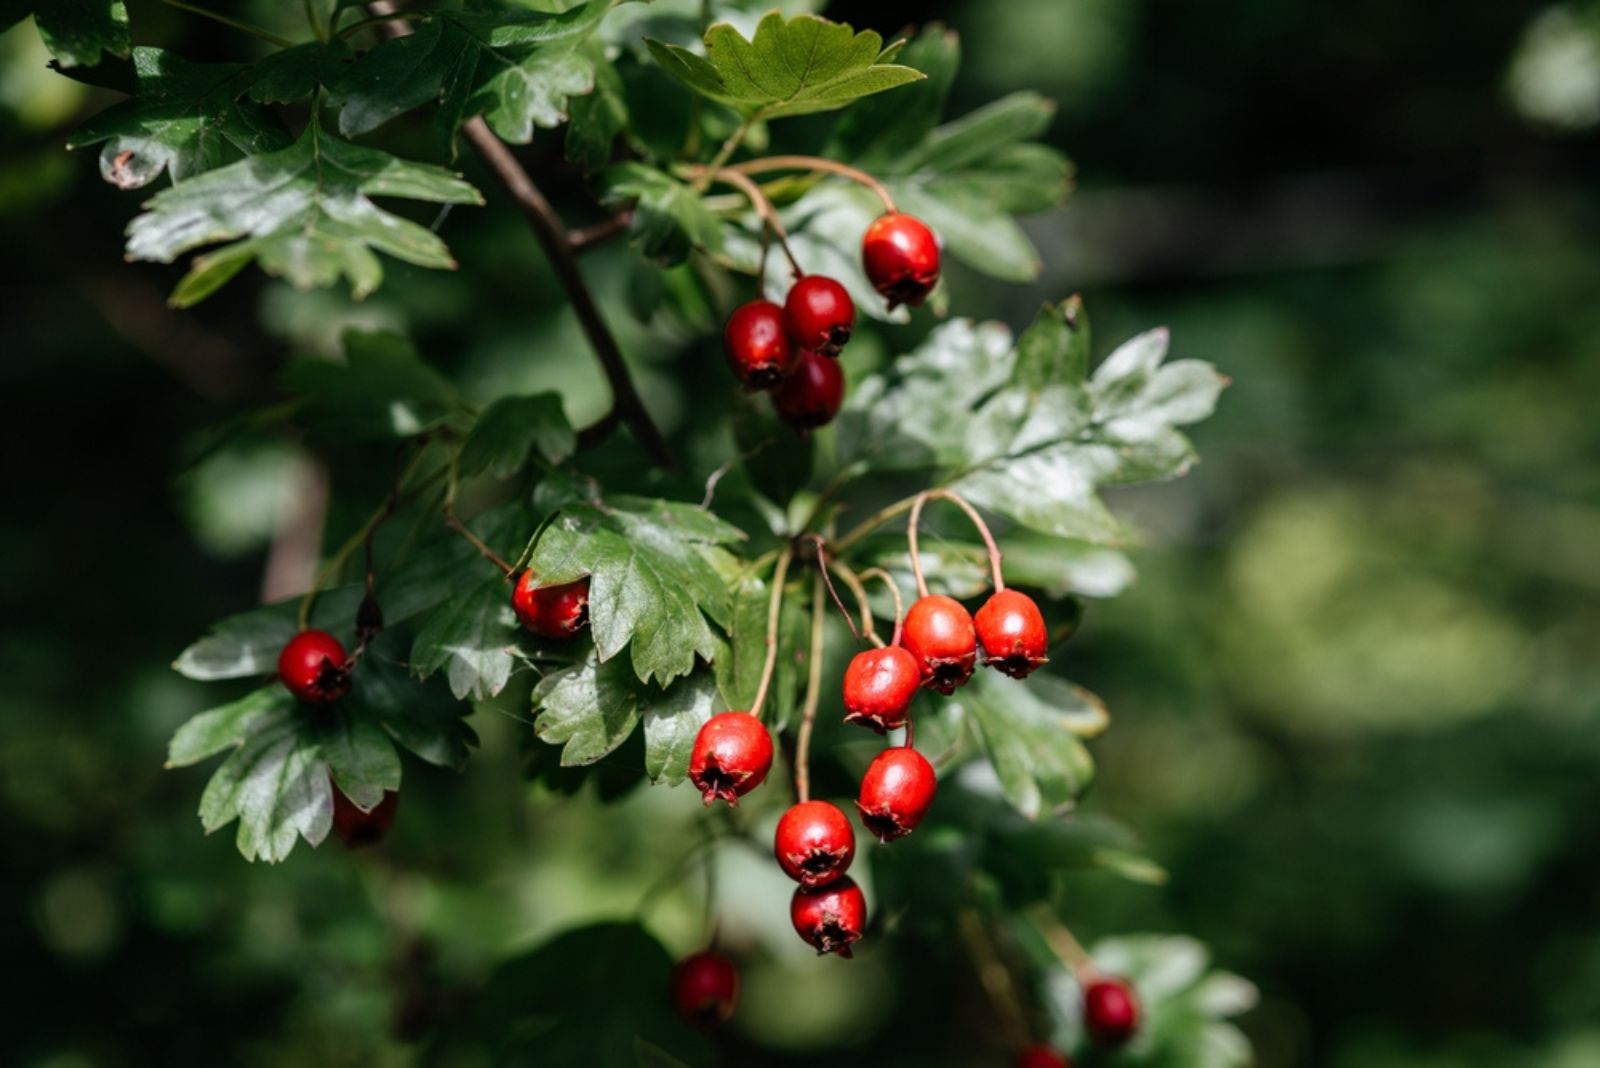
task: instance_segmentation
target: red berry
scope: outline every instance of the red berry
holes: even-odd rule
[[[540,586],[533,572],[529,570],[522,573],[513,590],[513,609],[523,627],[543,637],[557,639],[571,637],[588,623],[589,578],[585,577],[569,583]]]
[[[777,859],[784,872],[806,887],[828,883],[843,875],[850,865],[855,851],[854,832],[845,813],[831,803],[814,800],[795,804],[784,813],[776,828],[774,850]]]
[[[677,1012],[686,1021],[693,1025],[709,1028],[726,1021],[733,1013],[739,990],[739,974],[736,966],[730,958],[713,950],[707,950],[689,956],[678,963],[672,974],[672,999]]]
[[[386,791],[378,804],[369,811],[363,811],[334,785],[333,790],[333,831],[347,847],[358,848],[376,844],[386,836],[394,820],[398,803],[398,792]]]
[[[1091,1038],[1097,1045],[1109,1047],[1120,1045],[1128,1040],[1138,1029],[1141,1012],[1134,990],[1127,981],[1119,978],[1100,978],[1090,983],[1084,991],[1084,1021]]]
[[[742,796],[761,784],[770,770],[773,758],[773,746],[769,732],[759,719],[746,711],[721,713],[709,719],[698,732],[690,757],[689,778],[702,793],[706,806],[719,798],[733,805]]]
[[[833,951],[846,958],[852,957],[851,944],[859,940],[865,927],[866,911],[864,895],[852,879],[846,876],[825,886],[797,888],[791,902],[791,920],[797,933],[821,955]]]
[[[282,649],[278,662],[278,675],[285,687],[300,701],[316,704],[330,703],[343,696],[350,688],[350,675],[346,651],[340,642],[326,631],[312,629],[299,632]]]
[[[924,685],[948,696],[968,680],[973,672],[976,656],[976,635],[972,618],[964,606],[947,595],[927,595],[914,603],[905,618],[902,643],[917,661]]]
[[[892,747],[884,750],[871,762],[861,781],[857,804],[864,826],[884,843],[909,835],[920,823],[933,803],[937,787],[937,777],[932,765],[917,751],[909,747]]]
[[[1048,1045],[1037,1044],[1022,1049],[1016,1060],[1016,1068],[1071,1068],[1071,1064],[1066,1057]]]
[[[847,713],[845,721],[865,725],[880,734],[905,726],[907,709],[921,682],[921,672],[916,658],[900,645],[859,652],[849,663],[843,680],[843,700]]]
[[[746,303],[735,310],[726,322],[724,333],[724,349],[729,366],[742,384],[749,389],[767,390],[775,386],[795,368],[799,355],[784,326],[783,310],[773,302],[759,299]]]
[[[839,282],[829,277],[818,275],[807,275],[796,281],[787,294],[784,306],[784,321],[789,334],[798,347],[835,357],[850,339],[855,319],[855,310],[849,294]]]
[[[1044,620],[1035,602],[1028,595],[1006,588],[993,594],[979,610],[974,618],[978,640],[982,647],[986,664],[1014,678],[1025,678],[1046,660],[1048,636]]]
[[[843,403],[845,388],[844,374],[837,360],[808,351],[803,353],[794,372],[774,390],[773,401],[779,416],[791,427],[802,430],[820,427],[832,421]]]
[[[940,254],[938,242],[932,231],[915,216],[891,212],[878,217],[869,227],[864,237],[862,254],[865,272],[874,288],[887,298],[890,310],[899,304],[920,306],[939,280]]]

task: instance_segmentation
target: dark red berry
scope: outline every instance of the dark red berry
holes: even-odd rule
[[[903,644],[917,661],[924,685],[948,696],[971,677],[976,659],[976,634],[972,618],[964,606],[946,595],[927,595],[915,602],[907,614],[903,626]]]
[[[852,861],[855,849],[854,832],[846,815],[836,806],[825,801],[812,800],[795,804],[786,811],[777,825],[774,844],[775,855],[784,872],[805,886],[815,886],[831,882],[845,873]]]
[[[796,281],[787,295],[783,309],[785,325],[791,338],[799,348],[817,352],[835,357],[850,339],[855,319],[855,309],[849,294],[839,282],[829,277],[818,275],[807,275]]]
[[[1045,662],[1048,645],[1048,632],[1041,613],[1033,599],[1011,588],[994,593],[979,610],[974,618],[977,638],[983,649],[986,664],[1014,678],[1024,678]]]
[[[836,416],[843,402],[845,389],[844,374],[837,360],[808,351],[802,354],[797,367],[773,392],[774,405],[780,417],[793,428],[803,430],[813,429],[828,424]]]
[[[1134,989],[1125,979],[1107,977],[1092,981],[1084,991],[1084,1020],[1091,1039],[1099,1046],[1112,1047],[1125,1043],[1138,1029],[1141,1013]]]
[[[770,390],[792,372],[799,358],[799,351],[793,344],[784,326],[783,310],[775,303],[765,300],[754,300],[743,305],[734,311],[727,321],[724,332],[724,349],[729,366],[742,384],[751,389]]]
[[[920,823],[932,805],[937,788],[937,776],[931,764],[917,750],[907,747],[892,747],[884,750],[871,762],[861,781],[857,804],[864,826],[884,843],[909,835]]]
[[[733,1013],[739,990],[739,974],[736,966],[730,958],[713,950],[706,950],[685,958],[676,965],[672,977],[672,996],[675,1009],[682,1018],[692,1025],[709,1028],[726,1021]]]
[[[814,887],[801,886],[797,888],[791,902],[791,920],[797,933],[821,955],[832,952],[847,958],[852,956],[851,945],[860,939],[866,922],[866,907],[863,893],[850,877],[846,876],[826,885]]]
[[[891,212],[878,217],[868,228],[863,240],[863,265],[868,278],[876,290],[887,298],[890,310],[900,304],[920,306],[937,283],[940,272],[940,254],[938,242],[932,231],[915,216]]]
[[[285,687],[300,701],[316,704],[330,703],[343,696],[350,688],[350,675],[346,651],[339,641],[326,631],[312,629],[299,632],[282,649],[278,662],[278,675]]]
[[[864,725],[881,734],[905,726],[907,709],[921,683],[921,672],[916,658],[903,647],[891,646],[859,652],[849,663],[843,681],[843,700],[847,713],[845,721]]]
[[[1043,1044],[1038,1044],[1027,1047],[1020,1051],[1016,1060],[1016,1068],[1072,1068],[1069,1059],[1051,1047]]]
[[[585,577],[568,583],[540,586],[533,571],[522,572],[513,590],[513,609],[523,628],[546,638],[558,639],[571,637],[588,623],[589,578]]]
[[[347,847],[358,848],[376,844],[386,836],[394,820],[398,803],[398,792],[386,791],[378,804],[369,811],[363,811],[334,785],[333,790],[333,831]]]
[[[703,725],[697,735],[690,757],[689,778],[701,792],[706,806],[719,798],[733,805],[737,799],[760,785],[769,772],[773,758],[773,747],[770,734],[764,724],[749,712],[737,711],[715,715]]]

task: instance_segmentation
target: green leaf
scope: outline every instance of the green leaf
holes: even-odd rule
[[[275,673],[279,654],[298,629],[296,619],[300,598],[296,597],[246,611],[218,622],[180,654],[173,666],[182,676],[201,681],[214,681]],[[314,602],[310,623],[341,637],[351,634],[356,609],[363,592],[359,586],[350,586],[323,591]]]
[[[361,810],[369,811],[382,801],[385,793],[398,790],[401,783],[401,761],[388,734],[369,716],[353,714],[351,705],[336,705],[318,726],[318,739],[321,754],[338,789]]]
[[[455,264],[442,240],[427,228],[379,209],[368,197],[387,195],[437,203],[481,204],[477,190],[443,168],[406,162],[383,152],[356,146],[328,136],[313,121],[299,140],[285,149],[252,157],[184,181],[154,196],[129,226],[127,248],[129,258],[167,263],[192,249],[222,241],[234,242],[197,258],[171,297],[174,303],[184,307],[202,300],[250,261],[301,288],[330,285],[345,276],[358,300],[377,287],[383,274],[376,252],[383,252],[419,266],[452,270]]]
[[[641,1038],[635,1038],[635,1051],[638,1068],[691,1068],[687,1063],[661,1049],[660,1047]]]
[[[131,46],[126,8],[122,0],[7,0],[0,4],[0,31],[4,31],[30,13],[34,15],[36,26],[48,49],[64,67],[93,67],[108,53],[120,57],[127,57]]]
[[[141,188],[166,170],[176,182],[240,158],[283,149],[292,140],[269,110],[238,98],[242,64],[197,64],[157,48],[141,47],[132,50],[138,95],[104,110],[86,122],[69,138],[68,147],[75,149],[104,143],[99,162],[103,179],[121,189]]]
[[[425,619],[411,649],[411,668],[420,679],[444,668],[451,692],[458,698],[485,700],[498,694],[509,680],[515,661],[515,646],[518,630],[511,603],[511,586],[504,576],[496,575],[434,609]]]
[[[1014,379],[1017,384],[1036,392],[1053,383],[1082,383],[1087,375],[1089,363],[1089,322],[1080,297],[1076,295],[1058,304],[1045,304],[1033,322],[1018,339]]]
[[[584,44],[615,0],[589,0],[559,14],[527,10],[486,10],[440,11],[416,25],[412,34],[382,43],[351,63],[333,88],[329,102],[340,109],[340,131],[348,137],[365,133],[404,113],[429,102],[440,102],[440,127],[446,141],[453,143],[455,130],[464,120],[480,114],[499,136],[514,143],[528,143],[536,126],[553,127],[565,120],[569,97],[593,92],[596,85],[596,57]]]
[[[296,416],[323,440],[342,441],[412,437],[437,424],[461,404],[449,381],[422,361],[408,340],[391,332],[369,332],[352,329],[343,334],[344,361],[338,362],[319,357],[300,357],[287,364],[280,378],[285,390],[301,399]]]
[[[351,57],[350,49],[340,39],[328,42],[310,42],[283,49],[273,53],[249,69],[245,92],[249,99],[266,104],[284,104],[296,102],[310,96],[321,87],[333,85],[341,76]]]
[[[614,206],[630,200],[636,201],[630,229],[630,239],[643,255],[666,267],[683,261],[693,246],[713,252],[721,250],[723,235],[723,226],[693,188],[663,172],[642,164],[629,162],[610,169],[605,176],[607,203]]]
[[[751,709],[758,689],[766,652],[766,628],[770,583],[750,574],[741,580],[730,590],[730,608],[726,628],[729,641],[717,652],[713,662],[718,691],[724,708]],[[794,657],[780,656],[777,661],[763,719],[775,729],[783,729],[793,713],[802,670]],[[778,641],[780,649],[796,649],[803,647],[807,639],[808,625],[807,613],[791,596],[781,605]]]
[[[1093,763],[1078,734],[1103,716],[1103,706],[1088,692],[1063,686],[1050,687],[1043,696],[1039,692],[1040,675],[1024,682],[984,671],[976,675],[956,698],[979,728],[979,736],[1007,799],[1023,815],[1033,820],[1073,804],[1089,785],[1093,775]]]
[[[588,173],[597,173],[609,163],[615,138],[628,126],[629,117],[624,84],[616,68],[605,55],[604,47],[596,40],[585,43],[584,52],[594,71],[594,88],[592,92],[572,97],[569,102],[570,119],[564,144],[566,158]]]
[[[877,32],[855,33],[849,26],[804,13],[787,19],[776,10],[763,18],[749,41],[728,23],[714,24],[705,34],[706,57],[681,47],[647,39],[650,52],[664,69],[694,90],[760,120],[834,110],[864,97],[922,79],[919,71],[891,63]]]
[[[603,663],[592,652],[579,664],[548,675],[533,691],[533,705],[536,715],[535,729],[540,740],[564,746],[560,763],[567,766],[592,764],[616,749],[633,731],[640,721],[642,689],[622,661]]]
[[[298,708],[289,715],[270,721],[248,737],[219,767],[205,788],[200,805],[201,824],[208,834],[238,819],[237,848],[246,859],[276,863],[286,858],[300,836],[313,845],[320,843],[331,827],[332,801],[329,772],[314,735]]]
[[[727,586],[703,553],[707,546],[732,542],[744,535],[703,508],[667,501],[619,496],[608,501],[572,504],[544,529],[533,549],[530,566],[547,582],[560,583],[590,575],[590,626],[600,660],[609,661],[628,646],[637,678],[664,684],[693,670],[697,658],[710,661],[718,645],[705,617],[725,621],[728,607]]]
[[[576,436],[564,413],[560,394],[541,393],[528,396],[499,398],[478,417],[460,453],[459,468],[462,475],[473,475],[486,470],[496,478],[510,478],[524,469],[533,450],[549,464],[559,464],[572,455],[576,447]]]
[[[233,702],[195,715],[181,726],[169,742],[167,766],[171,768],[190,766],[225,750],[240,745],[248,737],[267,725],[294,714],[295,699],[275,681]]]
[[[716,712],[726,707],[718,705],[715,681],[711,672],[701,671],[676,682],[661,694],[647,694],[644,702],[643,723],[645,743],[645,769],[653,783],[679,784],[687,777],[689,758],[700,727]]]
[[[386,629],[376,640],[356,670],[350,694],[341,703],[371,717],[394,741],[426,762],[459,770],[466,765],[470,748],[478,743],[476,734],[463,718],[471,708],[455,698],[439,678],[419,682],[405,667],[406,634]]]

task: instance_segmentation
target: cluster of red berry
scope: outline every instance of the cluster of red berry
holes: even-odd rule
[[[782,306],[765,299],[752,300],[736,309],[724,325],[724,351],[731,370],[745,388],[770,392],[777,415],[796,430],[811,430],[831,422],[843,403],[846,381],[836,358],[853,333],[856,309],[847,291],[836,279],[821,275],[802,275],[792,284]],[[934,234],[916,217],[891,211],[876,219],[863,237],[863,267],[874,288],[888,299],[890,308],[900,304],[920,305],[937,282],[940,270],[939,247]]]

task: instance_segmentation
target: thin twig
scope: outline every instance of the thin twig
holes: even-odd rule
[[[882,648],[885,643],[877,636],[869,599],[858,575],[850,568],[837,559],[828,559],[828,568],[849,588],[856,599],[861,617],[861,625],[858,632],[856,627],[852,624],[852,631],[858,639],[864,637],[876,647]]]
[[[582,275],[570,237],[557,212],[509,149],[478,115],[462,125],[462,132],[523,212],[541,246],[611,386],[614,409],[658,465],[674,466],[673,453],[642,402],[618,345]],[[404,22],[391,19],[378,25],[379,31],[391,37],[401,37],[413,32]],[[391,0],[375,0],[366,6],[370,15],[393,16],[397,10]]]
[[[993,583],[996,593],[1005,589],[1002,566],[1002,554],[988,526],[974,507],[958,494],[946,489],[932,489],[917,495],[912,506],[907,531],[909,554],[919,593],[923,597],[929,594],[922,567],[918,541],[920,516],[926,501],[934,499],[948,500],[960,507],[977,528],[985,544],[989,559]]]
[[[1029,1031],[1010,972],[1001,958],[981,919],[973,909],[967,907],[959,914],[958,925],[969,952],[978,978],[1008,1036],[1008,1042],[1012,1048],[1020,1048],[1027,1043]]]
[[[451,509],[445,513],[445,523],[464,538],[486,559],[493,563],[508,577],[515,569],[472,531]]]
[[[633,209],[627,209],[600,222],[590,226],[569,231],[569,243],[574,251],[582,252],[599,245],[622,233],[626,232],[634,217]]]
[[[904,606],[901,593],[895,580],[886,570],[880,567],[872,567],[861,572],[858,577],[863,582],[870,578],[880,578],[890,591],[895,607],[893,636],[890,645],[900,645],[904,619]]]
[[[824,584],[820,572],[813,582],[812,615],[807,684],[798,733],[794,766],[795,789],[799,800],[802,804],[810,799],[809,748],[820,698],[825,613]]]
[[[801,277],[805,274],[789,244],[787,232],[773,204],[756,183],[739,171],[726,168],[710,172],[714,181],[735,187],[746,197],[766,226],[776,238],[796,277]],[[690,173],[698,173],[698,168],[692,168]]]
[[[1070,930],[1048,906],[1042,904],[1028,911],[1028,917],[1052,951],[1072,972],[1080,985],[1089,986],[1100,974],[1092,958]]]
[[[747,174],[762,173],[777,170],[801,170],[822,171],[847,178],[869,188],[880,200],[888,213],[897,211],[892,197],[885,186],[870,174],[852,166],[828,158],[799,155],[781,155],[765,157],[725,168]]]
[[[840,570],[844,565],[834,565],[827,558],[825,539],[819,535],[814,534],[807,536],[815,545],[818,569],[823,579],[828,592],[850,630],[853,638],[860,640],[864,631],[872,631],[870,614],[866,609],[865,599],[858,582],[851,588],[856,592],[858,605],[863,613],[863,627],[858,629],[852,615],[839,596],[833,584],[829,573],[831,569]]]
[[[778,631],[783,590],[793,553],[791,546],[785,546],[778,556],[774,570],[769,598],[765,639],[765,655],[758,690],[749,713],[759,719],[767,696],[775,669],[778,645]]]
[[[168,6],[204,17],[282,48],[294,47],[294,42],[271,32],[226,15],[179,0],[163,0]]]

